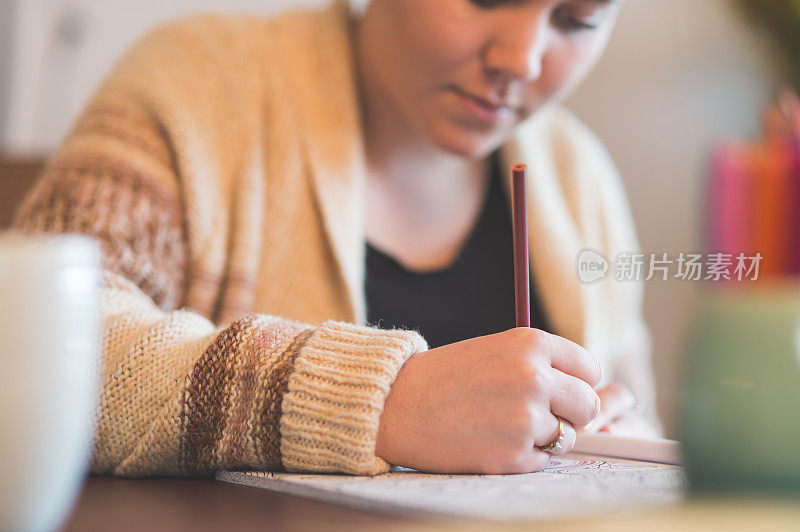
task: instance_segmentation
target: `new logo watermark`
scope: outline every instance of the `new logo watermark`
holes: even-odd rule
[[[578,276],[581,282],[585,284],[592,284],[605,278],[609,268],[609,263],[601,253],[592,249],[585,249],[579,254],[578,261]]]
[[[689,281],[756,281],[759,276],[759,267],[764,257],[758,252],[754,257],[744,254],[712,253],[708,254],[682,253],[672,257],[667,253],[640,253],[620,252],[611,265],[603,254],[596,250],[588,248],[581,251],[577,259],[577,272],[580,281],[585,284],[591,284],[605,279],[613,268],[613,278],[617,281],[649,281],[655,278],[663,280],[674,279]]]

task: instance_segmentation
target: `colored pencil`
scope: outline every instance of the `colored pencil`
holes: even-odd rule
[[[528,239],[526,189],[526,166],[522,164],[514,164],[512,168],[512,199],[514,270],[515,289],[516,327],[531,327],[530,295],[529,244]]]

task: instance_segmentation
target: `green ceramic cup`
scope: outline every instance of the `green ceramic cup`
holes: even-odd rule
[[[683,409],[683,450],[690,484],[695,491],[709,492],[740,490],[776,491],[800,494],[800,285],[773,286],[710,294],[702,305],[695,325],[686,377],[688,386]]]

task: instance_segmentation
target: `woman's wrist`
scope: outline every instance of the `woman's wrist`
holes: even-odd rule
[[[402,460],[403,455],[400,445],[404,442],[408,442],[413,430],[411,423],[414,418],[406,400],[419,353],[410,357],[399,370],[387,396],[381,413],[376,441],[375,455],[391,465],[402,465],[397,462]]]

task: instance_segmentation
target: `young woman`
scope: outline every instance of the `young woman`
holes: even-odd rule
[[[17,229],[91,234],[103,243],[105,266],[102,290],[104,376],[92,465],[94,472],[125,475],[201,473],[223,468],[260,468],[377,474],[394,464],[435,472],[512,473],[542,469],[551,454],[569,451],[580,429],[647,434],[654,430],[648,340],[641,314],[641,284],[607,278],[583,285],[576,269],[581,252],[589,248],[609,259],[638,247],[620,180],[603,148],[577,120],[556,105],[579,84],[603,51],[621,5],[614,0],[371,0],[361,12],[340,1],[320,11],[296,11],[271,18],[198,16],[155,29],[123,58],[91,101],[16,216]],[[529,164],[530,229],[535,329],[514,328],[508,169],[512,161]]]

